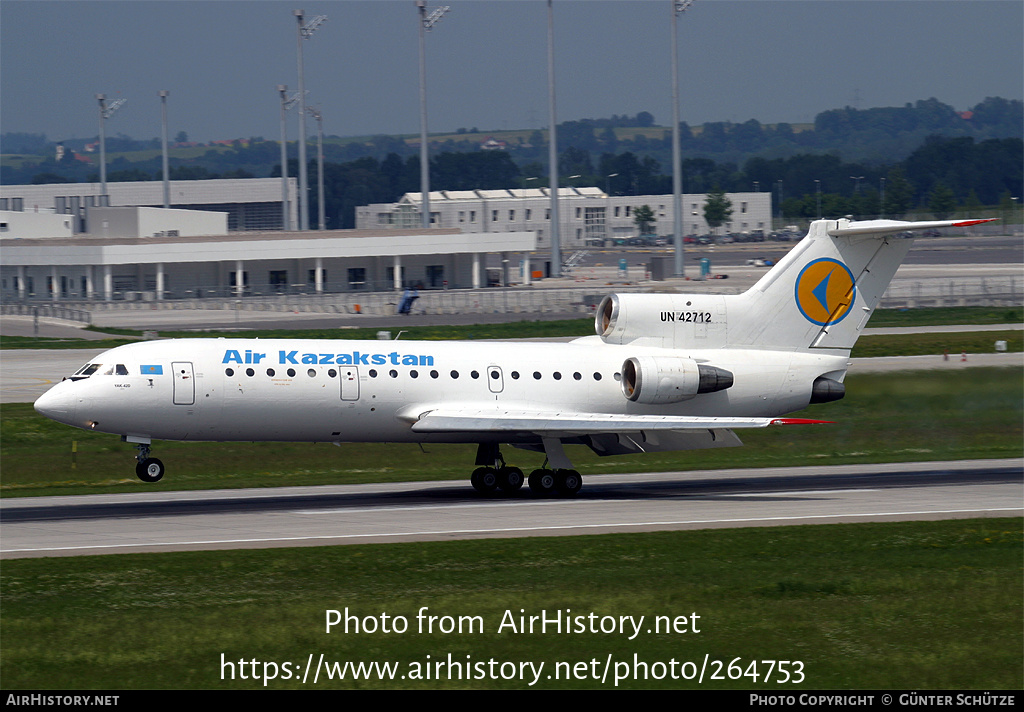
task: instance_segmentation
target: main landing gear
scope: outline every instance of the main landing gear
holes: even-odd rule
[[[137,443],[136,446],[138,450],[137,457],[136,474],[138,478],[144,482],[151,483],[157,482],[164,476],[165,468],[163,464],[159,459],[149,457],[150,451],[150,447],[148,443]]]
[[[476,490],[483,494],[493,494],[499,491],[506,494],[511,494],[521,489],[525,480],[534,496],[575,496],[582,487],[582,476],[576,470],[563,468],[555,469],[542,468],[534,470],[526,481],[522,469],[506,465],[496,444],[480,444],[476,464],[481,465],[474,470],[471,477],[471,483]]]

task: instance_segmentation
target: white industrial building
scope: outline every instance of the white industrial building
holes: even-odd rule
[[[164,203],[163,181],[135,181],[131,182],[107,182],[107,194],[102,196],[100,183],[66,183],[35,185],[0,185],[0,211],[24,213],[69,215],[76,219],[72,224],[73,233],[101,234],[100,230],[88,223],[89,208],[122,207],[141,207],[162,208]],[[282,203],[284,189],[281,177],[255,179],[170,180],[170,207],[181,210],[210,211],[227,214],[227,231],[263,231],[284,229]],[[297,225],[296,195],[297,187],[295,178],[288,178],[288,207],[291,225]]]
[[[455,228],[471,233],[518,231],[534,231],[538,234],[535,249],[550,248],[550,191],[546,189],[514,189],[509,190],[436,191],[430,193],[431,224],[438,227]],[[669,235],[673,232],[673,195],[610,196],[595,187],[559,188],[560,242],[568,249],[604,244],[638,235],[634,209],[645,205],[651,208],[655,217],[654,234]],[[356,227],[366,229],[407,228],[421,223],[422,193],[407,193],[398,202],[361,206],[356,209]],[[760,192],[726,194],[732,205],[731,219],[718,229],[719,233],[746,233],[771,230],[771,194]],[[706,194],[683,194],[683,234],[701,235],[712,232],[703,216]]]

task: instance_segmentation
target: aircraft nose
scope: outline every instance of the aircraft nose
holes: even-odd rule
[[[37,399],[34,404],[34,409],[42,415],[59,422],[70,424],[75,415],[77,400],[69,388],[64,387],[66,382],[52,388]]]

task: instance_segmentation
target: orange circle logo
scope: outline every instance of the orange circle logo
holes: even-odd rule
[[[805,318],[817,325],[825,326],[840,322],[849,313],[856,297],[856,289],[854,277],[848,268],[841,262],[826,257],[808,263],[796,279],[795,297],[798,308]]]

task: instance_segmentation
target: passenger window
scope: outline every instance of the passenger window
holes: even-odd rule
[[[316,375],[316,370],[314,369],[308,369],[307,371],[307,375],[311,378],[315,377]]]
[[[275,371],[272,367],[267,369],[267,374],[269,377],[273,377],[275,375]]]

